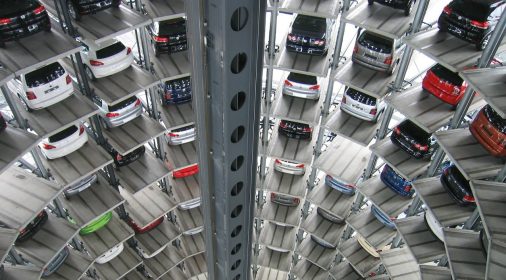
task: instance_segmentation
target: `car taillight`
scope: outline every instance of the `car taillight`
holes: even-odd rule
[[[26,228],[22,228],[20,231],[20,235],[24,235],[22,234],[26,233]]]
[[[12,22],[10,18],[0,18],[0,25],[6,25],[11,23]]]
[[[345,103],[346,105],[346,96],[344,95],[342,99],[342,103]]]
[[[297,36],[296,36],[291,33],[289,33],[287,37],[288,40],[294,42],[297,40]]]
[[[354,185],[346,184],[346,187],[353,189],[356,187]]]
[[[464,201],[469,202],[475,202],[475,198],[473,196],[469,195],[465,195],[463,198]]]
[[[296,204],[299,204],[300,203],[300,199],[298,198],[293,198],[293,202]]]
[[[282,164],[282,163],[279,159],[275,159],[275,163],[278,164]]]
[[[164,37],[154,36],[153,39],[155,42],[166,43],[164,42],[169,42],[169,38]]]
[[[118,153],[116,156],[116,160],[118,161],[122,160],[123,157]]]
[[[395,133],[399,135],[401,132],[399,128],[397,127],[395,127],[394,130]]]
[[[303,132],[312,132],[313,129],[310,127],[304,127],[303,130]]]
[[[27,93],[26,91],[26,96],[28,100],[32,100],[37,99],[37,97],[34,92],[30,91],[28,91]]]
[[[451,15],[452,14],[452,10],[449,6],[445,6],[443,10],[444,13],[448,15]]]
[[[139,106],[141,104],[141,100],[139,99],[137,99],[134,105],[135,106]]]
[[[319,46],[323,46],[325,44],[325,40],[321,39],[317,39],[319,40],[315,40],[313,44]]]
[[[166,92],[165,95],[164,94],[166,100],[171,100],[172,98],[170,90],[169,92]]]
[[[171,137],[178,137],[180,136],[176,133],[168,133],[168,136]]]
[[[370,114],[372,115],[376,115],[377,114],[377,110],[378,109],[374,108],[370,110]]]
[[[113,112],[109,112],[108,114],[107,112],[105,116],[109,118],[121,116],[119,115],[121,114]]]
[[[97,60],[90,60],[90,65],[95,66],[100,66],[104,65],[103,63]]]
[[[33,12],[36,16],[37,15],[45,11],[46,10],[44,6],[40,6],[34,10]]]
[[[129,46],[127,49],[127,53],[125,54],[129,55],[131,52],[132,50]]]
[[[303,164],[299,164],[295,166],[298,168],[303,168],[306,166]]]
[[[308,89],[315,90],[319,90],[320,89],[320,85],[315,85],[313,86],[312,86]]]
[[[415,148],[416,148],[421,151],[428,151],[428,146],[426,145],[415,144]]]
[[[353,51],[353,53],[357,53],[358,51],[358,44],[355,44]]]
[[[43,143],[43,149],[48,150],[55,149],[56,147],[52,145],[45,143]]]
[[[71,77],[69,76],[71,75],[67,75],[66,78],[66,84],[70,84],[72,81]]]
[[[293,86],[293,84],[287,80],[285,80],[284,83],[285,86]]]
[[[80,125],[80,128],[79,135],[82,135],[84,133],[85,129],[86,128],[82,125]]]
[[[392,221],[394,221],[398,218],[394,217],[390,217],[391,222]]]
[[[270,196],[271,200],[275,199],[277,195],[276,194],[272,192]]]
[[[282,128],[286,128],[287,126],[286,122],[283,120],[281,120],[279,124],[280,127]]]
[[[385,64],[390,64],[388,65],[392,64],[392,56],[388,56],[384,61]]]
[[[405,185],[404,191],[406,192],[410,192],[412,188],[412,186],[410,185],[406,186]]]
[[[472,26],[478,28],[483,29],[487,29],[489,27],[489,23],[488,21],[480,22],[481,21],[472,20],[470,23]]]

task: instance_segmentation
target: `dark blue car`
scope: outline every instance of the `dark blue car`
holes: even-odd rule
[[[396,218],[391,218],[383,214],[376,206],[372,205],[371,210],[373,214],[379,222],[380,222],[387,227],[391,229],[395,229],[395,223],[393,222],[395,219]]]
[[[191,77],[185,77],[181,78],[164,82],[164,83],[160,84],[162,99],[163,103],[167,105],[172,104],[179,104],[191,101],[192,100],[191,81]]]
[[[330,187],[343,193],[349,195],[353,195],[355,192],[355,186],[348,184],[346,184],[337,180],[331,176],[329,175],[328,174],[325,178],[325,184]]]
[[[394,171],[390,166],[385,164],[380,177],[382,182],[387,186],[393,191],[398,194],[405,197],[409,197],[413,195],[413,189],[410,181],[405,179]]]

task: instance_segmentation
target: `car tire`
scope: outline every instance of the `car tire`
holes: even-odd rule
[[[21,102],[24,109],[28,112],[33,112],[33,109],[29,107],[25,100],[18,94],[18,96]]]
[[[479,51],[483,51],[488,44],[488,43],[490,39],[491,35],[490,33],[486,35],[480,42],[475,45],[476,49]]]
[[[440,16],[438,20],[438,31],[441,32],[447,32],[448,26],[448,25],[442,18],[442,16]]]
[[[112,5],[114,8],[119,8],[119,7],[121,4],[121,0],[113,0]]]
[[[74,21],[79,21],[81,18],[81,16],[78,11],[76,6],[73,4],[72,0],[67,0],[66,2],[67,4],[67,8],[72,19],[76,20]]]
[[[368,0],[368,5],[373,5],[374,4],[374,0]]]
[[[409,16],[411,13],[414,5],[413,1],[412,1],[408,2],[408,3],[404,9],[404,14],[405,16]]]
[[[90,80],[95,81],[96,79],[96,78],[91,69],[91,68],[86,65],[85,66],[85,71],[87,76]]]

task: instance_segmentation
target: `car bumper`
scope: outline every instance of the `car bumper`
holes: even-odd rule
[[[166,142],[167,140],[168,145],[181,145],[187,143],[193,142],[195,139],[195,134],[193,134],[181,137],[173,137],[167,136],[165,133]]]
[[[183,42],[171,43],[173,44],[167,43],[156,43],[155,46],[157,52],[162,53],[174,53],[184,51],[188,49],[188,46],[187,41],[181,41]]]
[[[283,86],[282,93],[286,95],[296,97],[315,100],[319,99],[320,95],[320,90],[307,90],[291,87]]]
[[[274,169],[279,172],[285,173],[293,175],[303,175],[305,172],[305,168],[290,167],[283,165],[278,164],[274,164]]]
[[[88,139],[87,133],[83,133],[78,139],[70,144],[60,148],[57,148],[49,150],[41,149],[46,158],[50,159],[54,159],[66,156],[69,154],[74,152],[80,148],[85,144],[87,143]]]
[[[431,94],[442,101],[442,102],[455,106],[459,103],[463,96],[464,95],[459,95],[455,96],[448,93],[438,88],[434,85],[431,83],[423,83],[423,89],[424,89]]]
[[[138,106],[133,110],[124,115],[118,117],[110,118],[105,117],[103,118],[106,122],[109,127],[116,127],[124,124],[138,117],[142,114],[142,106]]]
[[[425,218],[424,220],[426,224],[431,231],[440,241],[444,242],[444,238],[443,229],[442,227],[432,214],[428,213],[430,212],[425,212]]]
[[[422,159],[426,158],[431,154],[427,153],[423,153],[411,147],[411,144],[403,143],[405,142],[401,141],[396,137],[391,137],[391,141],[402,150],[404,151],[413,157],[417,159]]]
[[[130,67],[133,62],[133,56],[130,54],[128,57],[116,63],[108,65],[96,66],[89,66],[94,74],[95,78],[100,78],[112,75],[122,71]]]
[[[286,49],[291,52],[304,53],[302,54],[317,55],[322,56],[326,54],[327,51],[326,48],[311,47],[309,46],[303,46],[296,44],[287,41],[286,45]]]
[[[48,265],[44,270],[42,276],[46,277],[57,271],[64,263],[70,253],[68,248],[66,245],[55,258]]]
[[[492,156],[497,157],[506,157],[506,149],[501,148],[492,140],[484,134],[483,129],[474,127],[477,126],[472,124],[469,128],[471,133],[474,137]]]
[[[368,114],[361,110],[356,110],[352,107],[349,105],[344,103],[340,103],[340,106],[341,110],[348,114],[360,119],[367,121],[375,121],[378,114],[374,115]]]
[[[380,63],[374,60],[370,60],[362,56],[353,54],[352,56],[352,60],[353,62],[370,69],[381,72],[388,72],[392,71],[393,67],[393,64],[388,64]]]
[[[201,204],[201,198],[199,197],[194,199],[193,199],[189,201],[184,202],[179,204],[178,208],[182,210],[189,210],[200,206]]]
[[[97,182],[98,177],[95,173],[93,175],[84,179],[77,183],[72,186],[68,187],[64,192],[66,196],[72,196],[77,194],[85,190],[95,183]]]
[[[380,211],[373,208],[372,207],[371,211],[378,221],[384,225],[388,228],[392,229],[396,229],[395,224],[394,222],[389,219],[388,220],[379,212]]]
[[[330,187],[338,191],[347,195],[354,195],[355,193],[355,189],[353,188],[348,187],[343,184],[340,183],[333,180],[330,180],[326,178],[325,180],[325,184]]]
[[[37,101],[37,99],[31,100],[25,100],[28,106],[32,109],[37,110],[49,107],[50,106],[60,102],[64,100],[73,94],[74,90],[73,87],[66,89],[59,94],[56,95],[52,97],[42,101]]]
[[[102,1],[96,1],[95,3],[87,4],[83,5],[79,7],[79,14],[84,15],[88,14],[92,14],[109,8],[113,6],[113,3],[117,3],[116,4],[120,3],[120,0],[104,0]]]
[[[49,16],[46,15],[45,19],[43,19],[36,23],[32,25],[36,26],[33,30],[29,31],[23,27],[24,28],[17,28],[8,30],[0,30],[0,42],[5,42],[12,41],[33,35],[40,32],[44,30],[50,30],[51,26]]]
[[[123,243],[120,243],[105,253],[101,256],[96,259],[95,262],[99,264],[103,264],[108,262],[115,258],[117,256],[123,251],[124,247]]]
[[[334,249],[338,246],[337,245],[336,243],[335,245],[330,243],[325,240],[314,235],[311,235],[311,239],[316,243],[321,246],[328,249]]]
[[[439,28],[445,31],[462,40],[475,44],[479,43],[484,39],[485,32],[482,33],[470,31],[458,26],[450,21],[446,15],[442,14],[438,20],[438,24]]]
[[[309,132],[302,132],[286,129],[284,129],[280,127],[278,130],[279,133],[289,138],[298,139],[311,139],[311,133]]]
[[[404,191],[405,187],[406,186],[398,184],[394,181],[390,180],[391,179],[387,176],[383,175],[383,171],[380,176],[381,181],[390,189],[397,194],[404,197],[409,197],[413,194],[410,192],[408,192]]]
[[[374,0],[374,2],[378,2],[376,3],[387,6],[398,9],[404,9],[407,5],[401,2],[392,1],[378,0]]]
[[[181,234],[188,236],[189,236],[197,234],[203,231],[204,229],[203,225],[198,227],[194,228],[186,231]]]
[[[475,205],[472,203],[470,203],[463,200],[463,196],[461,197],[458,196],[455,191],[453,186],[447,181],[446,176],[441,176],[440,179],[442,185],[445,190],[451,198],[461,206],[466,206]]]

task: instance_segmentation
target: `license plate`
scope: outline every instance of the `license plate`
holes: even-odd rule
[[[302,52],[303,50],[303,48],[301,47],[296,47],[296,51],[298,52]]]
[[[59,88],[59,86],[54,86],[56,87],[53,87],[45,91],[44,93],[46,93],[46,94],[51,92]]]
[[[33,24],[28,26],[28,30],[31,32],[37,29],[38,29],[38,28],[37,24]]]
[[[461,29],[452,25],[450,25],[448,26],[448,30],[449,30],[457,34],[461,35],[464,32]]]
[[[373,59],[374,59],[375,61],[376,57],[368,54],[364,54],[364,56],[368,58]]]
[[[492,137],[493,135],[493,133],[489,131],[489,129],[485,126],[483,126],[483,129],[489,137]]]

